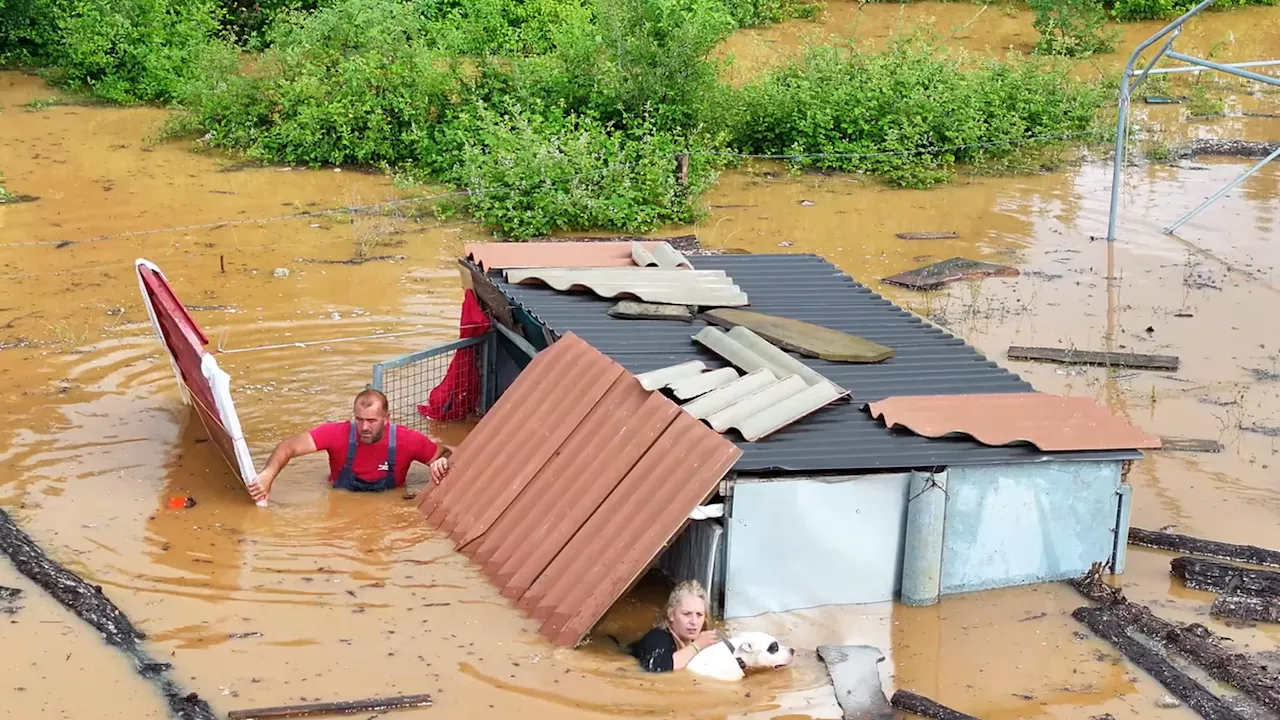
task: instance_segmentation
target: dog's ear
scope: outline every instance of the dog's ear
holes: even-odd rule
[[[744,641],[738,645],[738,651],[745,653],[750,653],[754,652],[753,645],[751,641]]]

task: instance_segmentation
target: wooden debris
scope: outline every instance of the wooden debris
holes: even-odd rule
[[[513,318],[512,310],[508,299],[484,273],[474,264],[462,258],[459,262],[465,272],[470,276],[471,288],[475,294],[478,302],[493,318],[506,327],[518,333],[522,332]]]
[[[1172,573],[1181,579],[1188,588],[1220,593],[1246,595],[1256,597],[1271,597],[1280,598],[1280,572],[1250,569],[1228,563],[1183,556],[1173,559],[1170,564]]]
[[[1262,597],[1255,597],[1239,594],[1224,594],[1219,595],[1212,604],[1210,611],[1211,616],[1254,622],[1260,622],[1280,624],[1280,598]]]
[[[628,319],[671,320],[687,322],[693,322],[694,314],[690,306],[623,300],[611,307],[607,313],[612,317]]]
[[[933,264],[881,279],[884,282],[918,290],[933,290],[956,281],[982,279],[988,277],[1016,277],[1020,274],[1016,268],[958,257],[954,257]]]
[[[1177,370],[1179,366],[1179,358],[1175,356],[1077,350],[1041,347],[1011,346],[1007,352],[1007,359],[1014,360],[1043,361],[1074,365],[1087,365],[1136,369]]]
[[[379,255],[375,256],[357,257],[341,260],[302,258],[296,258],[297,262],[316,264],[345,265],[362,265],[369,262],[390,261],[392,262],[407,259],[405,255]]]
[[[1097,607],[1079,607],[1071,615],[1119,650],[1137,666],[1148,673],[1188,706],[1207,720],[1245,720],[1245,716],[1236,711],[1198,682],[1176,668],[1158,652],[1129,635],[1126,624],[1108,609]]]
[[[1256,565],[1280,567],[1280,552],[1249,545],[1240,545],[1202,539],[1184,535],[1146,530],[1131,526],[1128,536],[1129,544],[1177,552],[1188,555],[1196,555],[1231,560]]]
[[[248,720],[303,717],[321,715],[365,713],[370,712],[380,713],[388,710],[415,707],[426,707],[432,704],[431,696],[423,694],[359,700],[305,704],[232,711],[228,714],[229,720]]]
[[[133,659],[137,673],[157,683],[166,699],[172,714],[180,720],[215,720],[215,716],[208,704],[195,693],[184,693],[173,680],[163,674],[171,669],[171,665],[153,661],[137,643],[146,636],[136,629],[124,613],[105,596],[100,586],[92,586],[46,555],[32,539],[16,525],[4,510],[0,508],[0,551],[10,559],[17,570],[102,634],[108,643],[120,649]]]
[[[946,231],[944,232],[912,232],[896,233],[895,236],[900,239],[907,240],[925,240],[948,239],[959,239],[960,235],[953,231]]]
[[[1280,675],[1244,654],[1229,651],[1224,645],[1224,640],[1199,623],[1181,626],[1156,616],[1150,609],[1127,600],[1121,590],[1110,586],[1102,580],[1102,566],[1099,562],[1082,578],[1070,583],[1085,597],[1100,604],[1099,608],[1083,608],[1079,610],[1099,610],[1107,613],[1107,617],[1152,639],[1164,647],[1173,649],[1202,667],[1211,677],[1231,685],[1272,711],[1280,711]],[[1131,656],[1131,660],[1160,680],[1172,692],[1176,688]],[[1185,703],[1192,704],[1185,696],[1178,695]]]
[[[713,324],[728,328],[743,326],[770,342],[786,350],[832,362],[875,363],[893,357],[893,349],[851,334],[795,319],[774,316],[733,308],[718,308],[699,314],[699,318]]]
[[[929,718],[933,720],[980,720],[976,717],[949,708],[923,696],[904,690],[898,689],[890,699],[890,704],[894,707],[921,717]]]
[[[1165,451],[1198,452],[1218,453],[1225,449],[1220,442],[1214,440],[1176,437],[1172,436],[1161,436],[1162,445],[1161,450]]]

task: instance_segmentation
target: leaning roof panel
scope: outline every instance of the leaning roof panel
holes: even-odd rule
[[[457,449],[448,479],[421,496],[419,509],[491,578],[501,591],[541,623],[543,633],[559,646],[575,645],[643,572],[680,530],[695,507],[708,498],[742,453],[735,445],[686,414],[661,394],[644,390],[634,375],[569,332],[537,354]]]
[[[904,429],[888,430],[865,409],[867,403],[893,396],[1034,392],[1030,383],[986,358],[962,340],[883,299],[817,255],[808,254],[699,256],[697,270],[723,270],[747,295],[753,312],[792,318],[850,333],[894,349],[895,356],[879,363],[841,363],[791,355],[852,395],[852,402],[834,403],[753,443],[729,435],[745,453],[734,468],[743,473],[794,472],[855,472],[1065,459],[1088,460],[1141,458],[1136,450],[1047,453],[1030,446],[988,446],[969,438],[926,439]],[[692,323],[614,318],[606,313],[616,301],[585,293],[558,291],[544,286],[511,284],[499,270],[488,275],[505,295],[558,335],[572,332],[637,375],[697,359],[710,369],[729,366],[721,357],[691,340],[707,323],[699,318]]]

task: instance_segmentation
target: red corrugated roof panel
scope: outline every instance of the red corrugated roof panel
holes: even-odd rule
[[[966,434],[987,445],[1002,446],[1017,442],[1027,442],[1046,452],[1161,448],[1160,437],[1146,433],[1123,418],[1114,415],[1088,397],[1067,397],[1034,392],[955,395],[898,396],[871,403],[868,407],[873,417],[882,417],[887,427],[902,426],[921,436],[938,438],[955,433]]]
[[[685,413],[661,394],[645,391],[633,375],[570,332],[538,354],[459,447],[447,482],[425,494],[419,504],[432,523],[446,530],[506,595],[543,622],[542,632],[560,646],[574,646],[633,583],[685,524],[689,511],[713,494],[720,480],[742,454],[739,448]]]

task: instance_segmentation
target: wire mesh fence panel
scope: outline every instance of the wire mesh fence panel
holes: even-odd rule
[[[392,422],[426,433],[430,421],[449,422],[477,416],[484,411],[483,397],[485,388],[486,336],[451,343],[375,365],[373,387],[382,391],[387,396]]]

